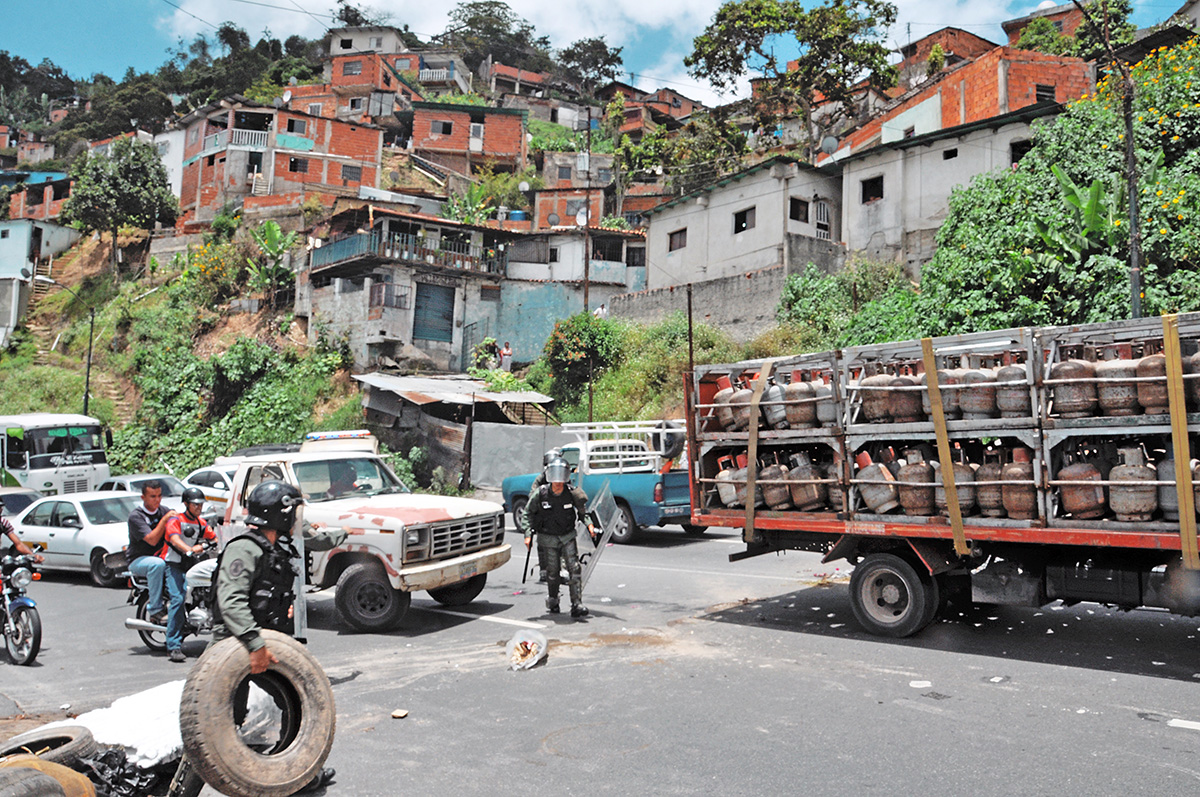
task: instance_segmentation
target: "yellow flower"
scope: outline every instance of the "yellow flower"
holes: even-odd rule
[[[1158,196],[1160,196],[1164,193],[1163,192],[1160,188],[1160,190],[1156,192],[1157,197]]]
[[[1121,222],[1122,221],[1118,219],[1113,221],[1114,226],[1120,226]]]
[[[1159,232],[1164,235],[1168,233],[1168,230],[1165,228],[1160,228]]]
[[[1181,214],[1177,214],[1177,218],[1178,220],[1182,220],[1183,219],[1183,215]]]

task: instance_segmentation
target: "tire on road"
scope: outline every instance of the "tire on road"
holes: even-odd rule
[[[93,582],[98,586],[107,588],[116,586],[120,580],[119,571],[105,564],[106,553],[103,549],[97,548],[90,553],[90,574]]]
[[[681,526],[686,535],[694,537],[702,536],[708,531],[708,526],[688,524],[681,524]]]
[[[411,594],[392,587],[382,567],[377,561],[354,563],[347,567],[338,580],[335,598],[335,604],[340,614],[350,626],[359,631],[370,632],[381,632],[393,630],[402,622],[411,602]]]
[[[65,792],[62,786],[51,776],[29,767],[19,766],[0,767],[0,797],[65,797]]]
[[[44,760],[72,768],[76,767],[81,759],[95,757],[98,747],[90,730],[84,726],[66,725],[37,729],[12,737],[0,745],[0,757],[21,753],[26,753],[36,755]]]
[[[137,633],[147,648],[154,652],[165,652],[167,648],[165,632],[143,630],[139,629]],[[150,618],[148,610],[149,595],[144,593],[137,602],[136,615],[137,619],[148,622]]]
[[[428,594],[436,601],[447,606],[459,606],[468,604],[480,594],[486,584],[487,573],[480,573],[464,581],[455,584],[428,590]]]
[[[12,610],[12,633],[5,633],[5,646],[9,656],[16,665],[30,665],[36,658],[40,649],[42,630],[39,611],[34,607],[18,606]]]
[[[281,797],[295,793],[319,773],[333,745],[336,721],[334,699],[330,682],[319,663],[299,642],[282,633],[266,630],[261,632],[272,654],[278,659],[262,675],[250,676],[249,653],[239,639],[229,638],[214,644],[201,656],[185,681],[180,704],[180,726],[185,755],[207,783],[229,797]],[[282,708],[281,736],[272,748],[262,753],[243,742],[231,708],[243,683],[248,679],[266,691]]]
[[[615,543],[624,544],[630,544],[636,536],[639,528],[632,512],[626,503],[618,502],[615,524],[610,540]]]
[[[516,530],[523,534],[525,532],[524,511],[527,501],[527,497],[515,497],[512,502],[512,516]]]
[[[872,634],[897,638],[910,636],[923,628],[932,618],[929,604],[931,597],[936,611],[937,595],[931,595],[929,584],[933,582],[926,574],[923,578],[913,566],[899,556],[887,553],[874,553],[866,556],[855,566],[850,583],[850,603],[855,617],[863,628]]]

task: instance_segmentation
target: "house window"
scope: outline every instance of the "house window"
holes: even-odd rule
[[[391,87],[391,80],[390,75],[386,72],[382,72],[383,83],[385,87]]]
[[[556,124],[559,123],[559,115],[558,109],[552,108],[550,111],[550,119],[549,121]]]
[[[215,165],[215,154],[207,156],[206,161],[207,166],[211,167]]]
[[[573,200],[568,200],[566,204],[566,209],[567,215],[573,218],[585,210],[586,202],[584,199],[575,199]]]
[[[194,143],[198,140],[199,136],[200,129],[198,126],[191,129],[188,134],[188,143]]]
[[[306,133],[306,120],[300,119],[287,119],[287,132],[294,133],[302,135]]]
[[[481,123],[471,123],[469,130],[469,137],[473,139],[482,139],[484,135],[484,125]]]
[[[549,247],[549,253],[548,262],[553,263],[559,262],[559,247]]]
[[[601,184],[609,184],[612,180],[612,173],[611,169],[603,168],[598,169],[598,179]]]
[[[453,123],[450,121],[444,121],[436,120],[431,123],[431,133],[434,135],[452,135],[453,127]]]
[[[307,173],[309,164],[308,159],[300,158],[289,158],[288,171],[294,173]]]
[[[381,49],[383,40],[382,37],[369,37],[369,47],[372,49]]]
[[[353,43],[352,39],[340,39],[340,49],[346,50],[353,49]]]
[[[453,287],[416,283],[413,338],[443,342],[451,342],[453,338],[456,291]]]
[[[593,259],[602,261],[613,262],[622,262],[623,258],[623,241],[618,238],[614,239],[594,239],[593,248]]]
[[[831,240],[831,230],[829,209],[829,205],[823,201],[817,201],[814,208],[815,212],[815,216],[816,238],[823,240]]]
[[[1063,32],[1063,20],[1056,20],[1052,22],[1052,23],[1056,31],[1060,34]]]
[[[0,239],[7,239],[9,236],[11,230],[5,229],[0,231]]]
[[[314,103],[307,106],[307,111],[310,115],[315,116],[320,116],[322,112],[323,108],[322,104],[318,103]]]
[[[352,111],[361,111],[364,107],[365,99],[360,97],[358,98],[351,98],[349,101],[349,109]]]
[[[668,244],[668,251],[675,251],[686,247],[687,243],[687,227],[679,230],[669,233]]]
[[[572,167],[568,165],[564,166],[559,165],[557,170],[558,174],[558,180],[563,181],[570,181],[572,177]]]
[[[675,108],[681,108],[682,104],[681,100],[677,97],[672,99],[672,106]]]
[[[809,205],[808,201],[795,197],[791,197],[789,201],[789,219],[804,223],[809,223]]]
[[[403,71],[411,69],[411,61],[406,58],[399,58],[395,60],[394,64],[397,70]]]
[[[861,203],[866,204],[883,198],[883,175],[861,181]]]
[[[944,150],[942,154],[943,160],[948,160],[957,158],[958,154],[957,148],[949,148],[951,149]]]
[[[734,217],[733,234],[738,234],[755,227],[755,207],[734,213]]]
[[[629,267],[645,267],[645,247],[626,247],[626,265]]]
[[[1028,140],[1017,140],[1010,143],[1010,162],[1013,164],[1019,163],[1024,156],[1032,149],[1032,143]]]
[[[915,136],[915,129],[914,125],[904,129],[902,136],[905,139],[911,138]]]
[[[343,75],[361,75],[362,71],[362,60],[356,60],[354,61],[348,61],[343,63]]]
[[[1035,102],[1054,102],[1056,99],[1055,88],[1053,85],[1035,84]]]
[[[344,181],[361,182],[362,178],[362,167],[358,166],[342,165],[341,170],[341,176]]]

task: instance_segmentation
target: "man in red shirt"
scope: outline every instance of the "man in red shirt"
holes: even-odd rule
[[[183,632],[185,620],[186,572],[196,561],[192,556],[203,551],[202,539],[215,541],[217,537],[207,522],[200,517],[204,503],[204,496],[200,489],[192,487],[185,490],[182,497],[185,509],[184,513],[175,515],[166,520],[164,557],[167,563],[166,580],[169,599],[166,642],[170,661],[178,663],[186,662],[186,657],[182,650]]]

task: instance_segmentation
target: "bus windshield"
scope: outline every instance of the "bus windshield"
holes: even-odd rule
[[[29,454],[31,468],[47,468],[66,465],[74,465],[106,462],[101,431],[99,425],[83,425],[30,429],[25,434],[24,443]]]

